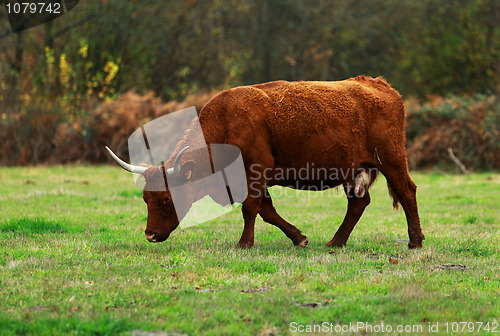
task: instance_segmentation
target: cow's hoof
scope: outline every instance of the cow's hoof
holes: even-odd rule
[[[332,239],[331,241],[326,244],[329,247],[340,247],[338,248],[344,247],[346,246],[346,242],[342,241],[340,241]]]
[[[241,241],[235,246],[242,249],[247,249],[253,247],[254,243],[255,242],[251,241],[242,242]]]
[[[294,245],[299,246],[303,248],[308,248],[308,241],[307,237],[304,236],[304,239]]]
[[[299,233],[295,236],[290,238],[295,246],[307,247],[308,242],[308,238],[306,236]]]
[[[421,249],[423,247],[421,242],[413,243],[414,242],[409,242],[408,245],[409,249],[418,249],[416,248]]]

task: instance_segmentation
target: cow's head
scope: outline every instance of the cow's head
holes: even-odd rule
[[[189,196],[193,194],[189,192],[182,192],[183,199],[176,199],[175,207],[172,198],[171,191],[169,185],[173,187],[183,185],[186,191],[190,190],[185,186],[191,179],[194,166],[194,162],[190,161],[184,162],[181,166],[181,156],[188,147],[180,151],[175,160],[173,168],[167,169],[163,166],[134,166],[123,161],[119,158],[107,147],[106,148],[116,162],[124,169],[130,172],[143,175],[145,179],[145,184],[143,192],[143,198],[148,207],[147,226],[145,232],[146,238],[151,242],[161,242],[167,239],[172,231],[176,229],[181,221],[189,210],[193,201]]]

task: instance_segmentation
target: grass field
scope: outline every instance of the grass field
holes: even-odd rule
[[[386,327],[385,331],[367,330],[367,335],[454,334],[475,335],[500,334],[500,174],[488,173],[463,176],[415,173],[411,175],[418,186],[419,209],[424,233],[427,237],[422,250],[408,250],[406,222],[403,211],[394,211],[382,176],[372,189],[372,202],[354,231],[346,248],[333,250],[325,246],[342,221],[347,203],[341,192],[314,193],[274,190],[276,207],[282,216],[301,229],[309,237],[310,249],[296,248],[278,229],[258,220],[254,248],[245,251],[235,248],[243,226],[240,211],[234,211],[213,221],[175,232],[165,243],[151,244],[145,240],[146,207],[130,175],[115,167],[56,166],[44,168],[0,168],[0,335],[22,334],[31,335],[107,335],[123,333],[142,335],[287,335],[314,325],[333,328],[360,322]],[[364,334],[365,329],[351,330],[334,334]],[[318,329],[303,334],[329,335]],[[404,326],[408,332],[396,332],[397,325]],[[451,322],[475,322],[466,327]],[[438,333],[429,331],[429,325],[439,328]]]

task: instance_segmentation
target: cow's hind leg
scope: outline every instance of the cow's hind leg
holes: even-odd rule
[[[327,243],[328,246],[333,247],[341,247],[345,246],[348,239],[352,231],[362,215],[365,209],[370,203],[370,198],[368,190],[365,193],[363,197],[358,197],[354,194],[352,189],[349,194],[346,190],[346,192],[348,199],[348,205],[347,212],[343,221],[341,225],[330,242]]]
[[[295,246],[307,247],[308,241],[306,236],[302,235],[300,230],[282,218],[277,212],[273,205],[271,197],[268,192],[266,187],[266,190],[262,200],[260,211],[259,213],[263,220],[268,223],[276,226],[281,229],[286,236],[291,239]]]
[[[395,166],[383,165],[380,170],[386,178],[390,187],[397,198],[394,203],[397,205],[397,199],[401,204],[406,214],[408,228],[409,240],[408,248],[422,248],[422,242],[425,238],[421,230],[416,197],[416,191],[417,187],[410,177],[407,166],[402,164],[397,170]]]

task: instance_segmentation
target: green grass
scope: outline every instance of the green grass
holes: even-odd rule
[[[235,248],[243,226],[240,211],[234,211],[216,220],[173,233],[165,243],[151,244],[145,240],[146,207],[131,176],[116,167],[57,166],[42,168],[0,168],[0,335],[22,334],[27,335],[111,335],[139,330],[198,335],[271,335],[292,334],[289,324],[354,323],[423,325],[423,334],[429,334],[428,325],[440,322],[440,334],[445,334],[444,322],[499,322],[500,300],[500,210],[500,175],[492,173],[463,176],[414,173],[413,177],[418,186],[419,208],[423,230],[427,237],[421,250],[407,250],[407,228],[403,211],[393,212],[383,177],[371,188],[372,202],[354,231],[346,249],[331,249],[325,246],[337,229],[345,213],[346,201],[342,192],[308,193],[273,189],[275,206],[282,216],[304,231],[311,243],[308,249],[297,248],[276,228],[257,220],[254,249],[240,250]]]

